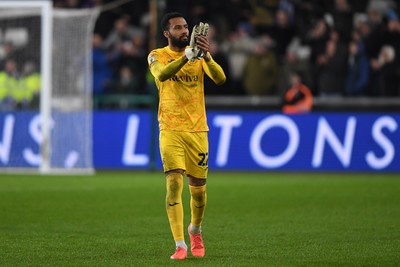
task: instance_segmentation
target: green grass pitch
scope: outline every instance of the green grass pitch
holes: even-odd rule
[[[214,266],[400,266],[400,178],[398,174],[314,174],[264,173],[232,173],[210,172],[208,182],[208,204],[203,225],[204,238],[206,247],[206,257],[201,259],[190,257],[182,262],[172,262],[168,257],[173,253],[174,245],[164,208],[165,178],[161,172],[100,172],[93,176],[72,176],[0,175],[0,266]],[[185,205],[185,225],[189,224],[189,196],[185,181],[184,199]]]

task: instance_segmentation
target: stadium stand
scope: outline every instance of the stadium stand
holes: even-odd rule
[[[208,21],[213,27],[213,45],[211,52],[224,67],[229,81],[222,89],[206,88],[207,104],[216,108],[224,108],[228,103],[274,109],[280,109],[284,93],[290,86],[288,72],[297,72],[306,86],[311,89],[314,99],[314,110],[333,109],[336,105],[348,109],[361,109],[369,107],[394,109],[400,102],[400,41],[399,2],[391,0],[371,0],[367,1],[345,0],[277,0],[255,1],[234,0],[214,1],[210,0],[196,1],[179,1],[165,0],[165,6],[159,8],[162,12],[177,11],[188,15],[190,26],[200,21]],[[96,44],[94,41],[94,98],[95,108],[106,108],[123,109],[140,106],[140,99],[144,99],[143,107],[148,104],[148,98],[156,95],[148,75],[146,57],[149,46],[150,9],[148,1],[136,0],[104,12],[99,17],[95,28]],[[25,29],[16,28],[13,32],[2,28],[0,54],[0,87],[1,108],[5,109],[17,106],[21,108],[35,108],[34,100],[38,89],[27,89],[27,95],[9,93],[1,83],[10,73],[5,67],[14,53],[22,52],[28,41]],[[54,0],[54,6],[58,8],[85,8],[110,4],[113,0]],[[34,59],[16,63],[18,75],[23,76],[23,69],[37,64]],[[161,33],[156,42],[163,42]],[[240,101],[234,98],[240,95]],[[36,79],[41,79],[36,72]]]

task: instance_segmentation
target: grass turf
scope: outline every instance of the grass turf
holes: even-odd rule
[[[169,257],[175,248],[164,208],[165,182],[162,173],[140,172],[101,172],[93,176],[56,176],[0,175],[0,266],[165,266],[169,265],[190,266],[400,266],[400,179],[398,175],[314,174],[238,173],[211,173],[208,182],[208,204],[203,228],[207,255],[204,259],[190,258],[182,262],[170,262]],[[189,223],[189,197],[187,187],[184,191],[185,213],[185,226]]]

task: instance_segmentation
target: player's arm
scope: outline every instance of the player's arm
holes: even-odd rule
[[[165,65],[157,60],[157,56],[159,56],[155,53],[151,53],[149,56],[149,60],[150,71],[154,77],[160,81],[161,82],[163,82],[169,79],[175,75],[188,61],[187,57],[185,56],[184,56],[177,60],[172,61],[172,62]]]
[[[197,40],[197,45],[204,53],[204,55],[203,68],[206,74],[213,80],[215,84],[220,85],[224,84],[226,80],[226,77],[224,72],[220,65],[213,60],[209,52],[209,47],[210,45],[207,36],[198,36],[196,42]]]
[[[220,85],[224,84],[226,80],[226,77],[224,72],[222,68],[218,63],[214,61],[209,53],[205,53],[207,54],[204,57],[204,59],[203,68],[206,74],[213,80],[215,84]]]

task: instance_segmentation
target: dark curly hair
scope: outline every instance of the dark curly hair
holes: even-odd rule
[[[173,18],[180,17],[184,18],[184,17],[181,13],[175,12],[169,12],[171,13],[166,13],[163,17],[161,21],[162,30],[164,31],[168,31],[170,25],[169,20]]]

